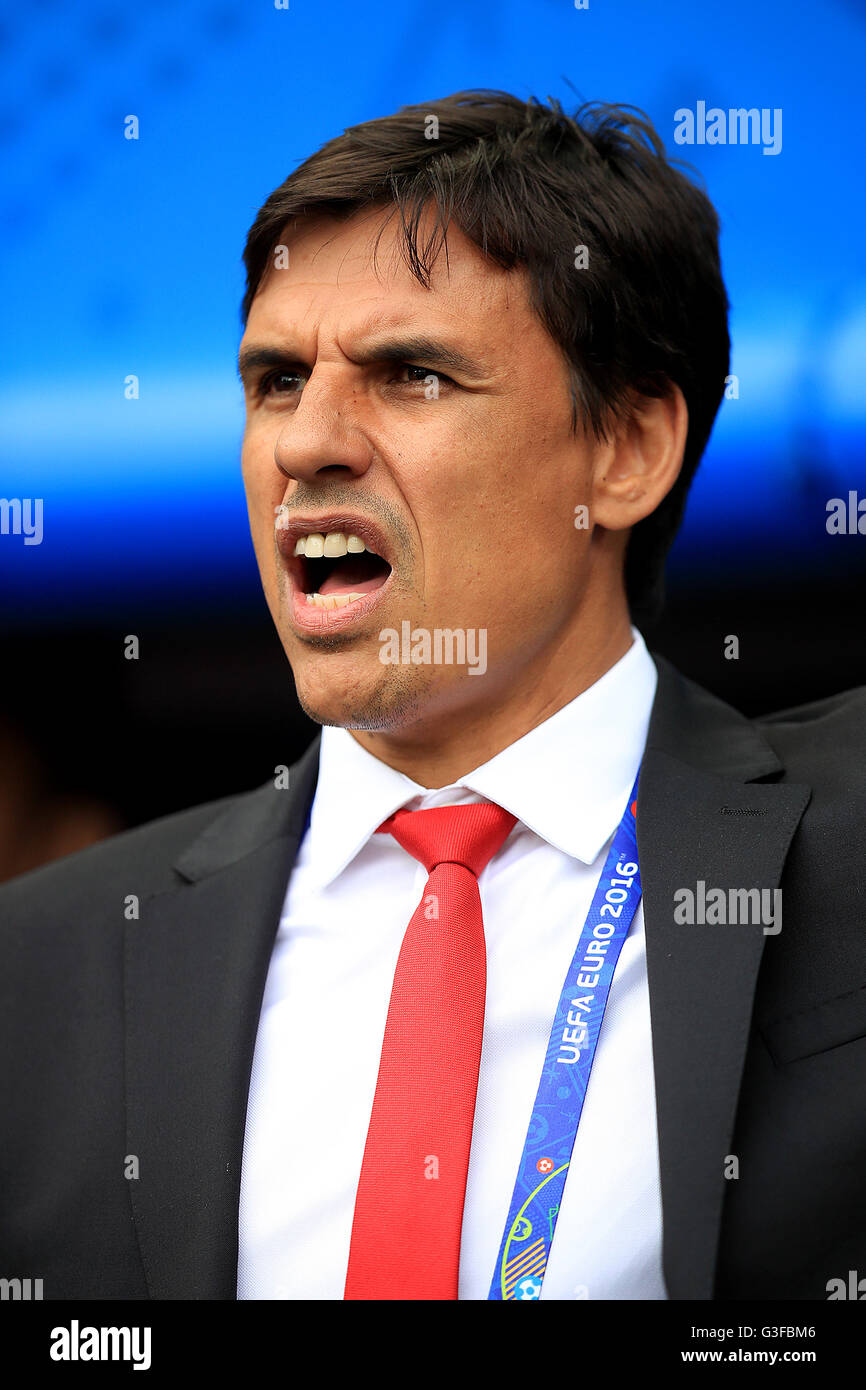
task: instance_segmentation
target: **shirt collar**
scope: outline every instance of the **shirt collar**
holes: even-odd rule
[[[383,821],[400,807],[440,805],[465,800],[473,793],[508,810],[530,830],[555,847],[588,865],[593,862],[619,822],[643,753],[658,673],[639,632],[632,628],[633,642],[626,654],[595,683],[537,727],[450,787],[430,791],[363,749],[347,730],[328,726],[322,729],[318,779],[306,848],[307,866],[321,888],[332,882],[355,857]]]

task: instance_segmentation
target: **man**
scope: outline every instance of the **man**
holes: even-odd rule
[[[0,1237],[4,1273],[43,1278],[45,1298],[660,1299],[827,1298],[831,1280],[866,1266],[866,1110],[866,937],[862,928],[863,692],[752,722],[648,654],[635,622],[659,607],[663,562],[723,392],[729,347],[715,214],[704,195],[668,163],[650,124],[616,107],[564,113],[498,93],[473,93],[415,107],[346,132],[309,159],[266,201],[249,235],[240,369],[247,403],[242,468],[263,588],[304,708],[324,729],[299,762],[260,790],[174,815],[15,881],[2,890],[4,1118]]]

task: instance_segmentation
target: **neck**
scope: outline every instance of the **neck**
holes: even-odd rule
[[[506,672],[496,687],[486,689],[484,702],[436,710],[399,729],[376,732],[349,730],[358,743],[374,756],[428,790],[450,785],[485,763],[545,721],[597,681],[624,656],[634,642],[627,607],[624,601],[612,622],[610,609],[593,621],[576,624],[574,631],[529,668]],[[467,677],[468,686],[475,684]]]

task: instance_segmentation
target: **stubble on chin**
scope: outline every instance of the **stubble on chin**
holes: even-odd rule
[[[301,708],[308,717],[318,724],[368,732],[385,732],[396,731],[413,723],[422,715],[432,677],[431,669],[412,665],[398,668],[382,666],[378,661],[379,670],[366,679],[348,681],[342,690],[328,687],[327,673],[313,682],[304,681],[302,674],[295,673],[296,691]]]

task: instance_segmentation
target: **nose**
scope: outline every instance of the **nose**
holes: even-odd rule
[[[362,476],[370,466],[374,450],[356,420],[353,394],[341,385],[335,374],[314,372],[303,388],[298,405],[284,424],[275,441],[274,456],[276,467],[286,478],[307,483],[326,478],[336,480]]]

